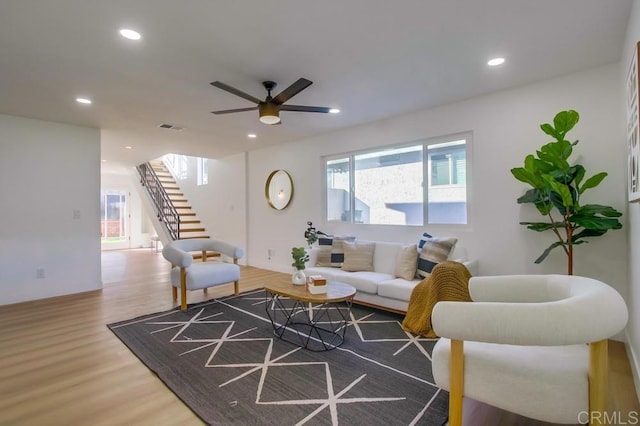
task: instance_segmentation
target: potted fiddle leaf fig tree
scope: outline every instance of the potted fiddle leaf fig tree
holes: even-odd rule
[[[578,141],[570,142],[566,139],[566,134],[579,122],[579,115],[575,110],[560,111],[554,118],[553,124],[545,123],[540,126],[543,132],[555,140],[544,145],[534,154],[527,155],[524,161],[524,166],[510,169],[516,179],[532,187],[516,200],[520,204],[533,203],[540,214],[547,219],[543,222],[519,222],[529,229],[539,232],[552,231],[556,239],[534,262],[540,264],[554,248],[561,247],[567,256],[569,276],[573,274],[573,260],[574,246],[589,242],[585,238],[600,237],[610,230],[619,229],[623,226],[618,219],[623,214],[612,207],[599,204],[584,204],[582,198],[587,190],[597,187],[607,177],[607,172],[599,172],[585,179],[586,171],[582,165],[570,163],[569,158]]]

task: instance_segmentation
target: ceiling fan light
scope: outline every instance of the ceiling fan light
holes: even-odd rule
[[[279,123],[281,121],[279,115],[279,108],[275,105],[268,103],[264,103],[259,106],[259,114],[260,118],[259,119],[262,123],[271,125]]]

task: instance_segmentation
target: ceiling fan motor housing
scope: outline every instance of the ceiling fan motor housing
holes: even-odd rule
[[[279,105],[274,104],[270,102],[261,102],[258,107],[259,111],[260,121],[266,124],[276,124],[280,122],[279,113],[279,109],[280,111]]]

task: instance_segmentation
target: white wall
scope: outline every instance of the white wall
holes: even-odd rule
[[[93,290],[101,288],[100,229],[99,225],[100,161],[100,134],[98,130],[4,115],[0,115],[0,199],[2,203],[0,223],[0,304],[7,304]],[[46,276],[42,279],[36,279],[37,268],[43,268]],[[80,217],[74,218],[74,210]]]
[[[637,392],[640,398],[640,203],[629,203],[627,206],[629,242],[629,287],[627,301],[630,313],[629,323],[627,329],[627,350],[633,369]],[[621,78],[625,78],[633,50],[640,39],[640,0],[635,0],[629,20],[622,58]],[[621,141],[620,145],[626,150],[626,141]],[[626,102],[622,96],[620,103],[624,106]]]
[[[532,262],[554,240],[551,234],[538,234],[519,225],[520,221],[541,219],[532,206],[520,206],[515,201],[527,188],[511,176],[509,169],[521,165],[526,155],[533,152],[549,140],[539,128],[539,124],[551,121],[557,111],[574,108],[581,114],[581,121],[569,136],[582,140],[576,148],[577,157],[590,175],[600,171],[609,171],[609,177],[597,188],[586,194],[584,201],[611,205],[620,210],[625,210],[625,148],[619,65],[614,64],[560,78],[393,118],[302,141],[249,153],[248,207],[249,215],[249,248],[251,265],[281,271],[290,271],[290,248],[294,245],[305,245],[303,234],[307,220],[312,220],[317,229],[333,233],[348,233],[360,238],[387,241],[414,242],[425,229],[435,236],[456,235],[470,257],[479,259],[480,274],[541,273],[566,273],[566,258],[561,251],[553,252],[541,266]],[[415,227],[323,224],[321,156],[472,130],[470,222],[468,227],[436,226]],[[627,295],[627,242],[626,231],[612,232],[576,249],[574,272],[605,281]],[[285,211],[274,211],[264,200],[264,183],[273,169],[286,169],[293,177],[295,193],[292,203]],[[267,255],[269,247],[275,249],[275,256],[270,261]],[[626,230],[626,217],[622,218]]]
[[[198,186],[196,179],[196,157],[188,157],[188,171],[187,178],[177,182],[189,203],[196,213],[198,218],[204,226],[209,236],[235,245],[245,249],[245,258],[238,263],[244,264],[247,260],[247,236],[246,169],[246,154],[242,153],[218,159],[208,159],[208,184]]]

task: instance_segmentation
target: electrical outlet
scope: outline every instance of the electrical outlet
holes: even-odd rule
[[[45,277],[45,269],[41,267],[40,267],[36,269],[36,278],[39,279],[44,279]]]

